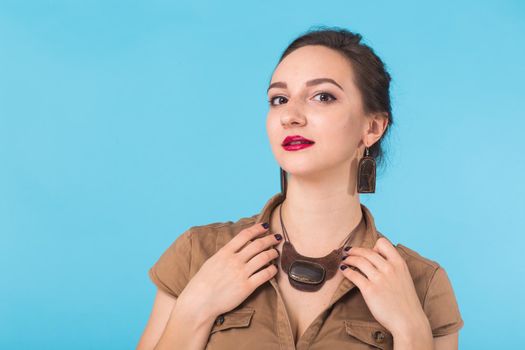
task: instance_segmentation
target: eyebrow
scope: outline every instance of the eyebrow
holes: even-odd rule
[[[318,78],[316,79],[310,80],[306,82],[305,86],[310,86],[317,85],[323,83],[330,83],[335,85],[341,89],[343,92],[344,90],[340,84],[339,84],[334,80],[330,78]],[[287,88],[287,84],[284,82],[277,82],[273,83],[268,87],[267,92],[272,88]]]

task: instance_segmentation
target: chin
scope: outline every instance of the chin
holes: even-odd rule
[[[327,168],[318,166],[319,167],[315,167],[310,164],[305,165],[303,164],[283,164],[285,165],[280,167],[287,172],[287,173],[293,176],[303,177],[314,176],[319,173],[324,171]]]

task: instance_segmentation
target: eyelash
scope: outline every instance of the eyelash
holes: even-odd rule
[[[333,95],[327,92],[321,92],[317,94],[313,97],[320,95],[327,95],[333,100],[329,101],[320,101],[320,102],[328,104],[336,100],[337,100]],[[282,97],[286,98],[286,97],[279,95],[275,95],[277,96],[272,96],[268,101],[270,107],[278,106],[280,105],[276,105],[272,104],[272,102],[273,100],[278,97]]]

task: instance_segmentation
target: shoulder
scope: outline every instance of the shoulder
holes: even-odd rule
[[[450,334],[458,331],[462,328],[464,324],[454,290],[450,279],[444,267],[436,261],[422,255],[416,251],[402,244],[399,243],[394,246],[398,252],[404,259],[411,275],[419,299],[432,328],[432,332],[434,337]]]
[[[242,230],[255,224],[257,216],[255,213],[254,215],[240,218],[236,221],[229,221],[215,222],[191,227],[183,234],[188,236],[188,238],[191,242],[192,262],[195,266],[201,266],[209,257],[213,255],[223,246]]]
[[[410,248],[403,244],[398,243],[394,246],[398,252],[404,259],[409,267],[413,267],[422,270],[431,272],[440,267],[440,264],[436,261],[422,255],[415,250]],[[388,239],[390,242],[390,239],[381,232],[377,231],[379,238],[383,237]]]
[[[428,257],[422,255],[415,250],[401,243],[394,244],[394,246],[399,254],[405,261],[412,278],[421,303],[423,303],[431,282],[434,276],[442,267],[438,262]],[[384,234],[378,232],[379,237],[384,237],[388,239]]]
[[[220,248],[221,244],[226,242],[231,239],[242,230],[254,224],[256,220],[257,215],[247,217],[243,217],[234,222],[232,221],[215,222],[207,224],[199,225],[190,227],[187,234],[191,235],[191,238],[194,244],[207,245],[213,243],[217,243],[217,248]]]

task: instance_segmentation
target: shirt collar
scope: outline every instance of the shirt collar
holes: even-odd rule
[[[377,240],[381,235],[378,232],[375,225],[374,219],[370,211],[364,204],[360,203],[361,209],[366,221],[366,228],[362,242],[361,246],[368,248],[372,248],[375,244]],[[283,193],[279,192],[274,195],[266,202],[264,206],[260,212],[257,216],[255,223],[269,222],[271,213],[277,205],[284,201]]]
[[[360,203],[360,206],[366,222],[366,230],[360,232],[365,236],[361,239],[357,239],[357,241],[363,241],[359,246],[371,249],[375,246],[377,239],[383,236],[377,231],[375,224],[374,219],[369,209],[364,204]],[[278,192],[268,200],[256,218],[256,223],[269,222],[271,211],[285,199],[283,193]],[[345,277],[341,282],[338,288],[334,294],[329,305],[329,307],[350,290],[354,288],[355,284]],[[275,277],[273,277],[270,281],[276,290],[278,289]],[[270,235],[270,232],[266,233]]]

